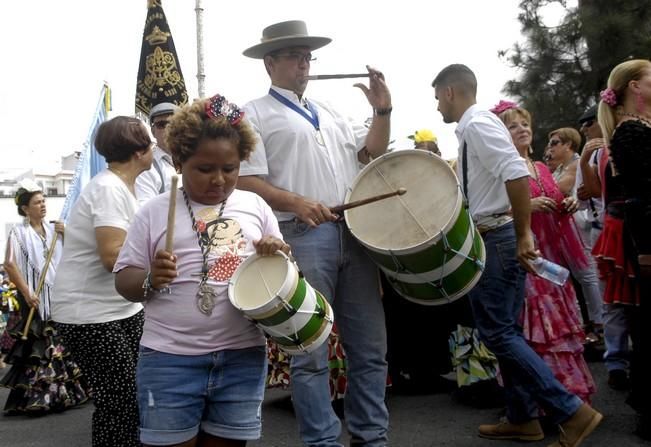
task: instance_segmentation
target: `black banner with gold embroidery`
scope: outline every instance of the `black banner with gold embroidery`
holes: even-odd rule
[[[148,0],[148,11],[143,34],[135,102],[136,112],[141,112],[147,115],[152,107],[163,102],[169,102],[180,106],[188,103],[188,95],[172,37],[162,6],[162,0]]]

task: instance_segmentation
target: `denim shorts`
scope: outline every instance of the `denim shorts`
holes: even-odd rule
[[[236,350],[225,350],[202,355],[181,355],[164,353],[140,346],[137,373],[137,387],[140,421],[140,441],[149,445],[170,445],[185,442],[197,436],[200,430],[217,437],[238,440],[253,440],[261,437],[261,406],[263,398],[267,368],[266,346],[259,346]]]

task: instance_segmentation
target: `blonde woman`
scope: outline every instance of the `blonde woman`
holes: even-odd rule
[[[651,64],[649,60],[638,59],[624,62],[618,65],[611,71],[606,89],[601,92],[598,116],[604,139],[608,145],[614,170],[612,174],[615,182],[606,180],[606,195],[610,194],[613,184],[619,187],[618,209],[623,213],[623,231],[619,232],[619,245],[606,243],[608,235],[617,235],[606,226],[596,248],[618,247],[623,256],[621,260],[635,276],[634,287],[629,302],[638,304],[638,308],[630,316],[629,322],[633,328],[633,355],[631,365],[631,391],[628,402],[637,412],[639,418],[636,434],[645,439],[651,439],[651,386],[642,365],[650,354],[651,333],[645,326],[651,322],[651,261],[651,236],[648,231],[651,220]]]

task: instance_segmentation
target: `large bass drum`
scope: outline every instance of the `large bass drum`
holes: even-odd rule
[[[439,305],[449,303],[467,293],[478,281],[482,273],[485,259],[485,250],[483,242],[468,213],[456,175],[445,161],[430,152],[419,150],[404,150],[386,154],[374,160],[363,169],[355,180],[346,198],[347,203],[394,191],[402,187],[408,191],[404,194],[346,210],[344,214],[347,225],[351,232],[367,250],[374,262],[385,272],[390,283],[399,294],[410,301],[427,305]]]

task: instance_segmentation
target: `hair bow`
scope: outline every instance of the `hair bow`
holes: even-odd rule
[[[244,116],[244,112],[236,105],[227,101],[225,97],[219,94],[216,94],[210,98],[206,104],[205,109],[206,113],[209,117],[214,119],[223,116],[233,126],[238,124]]]

